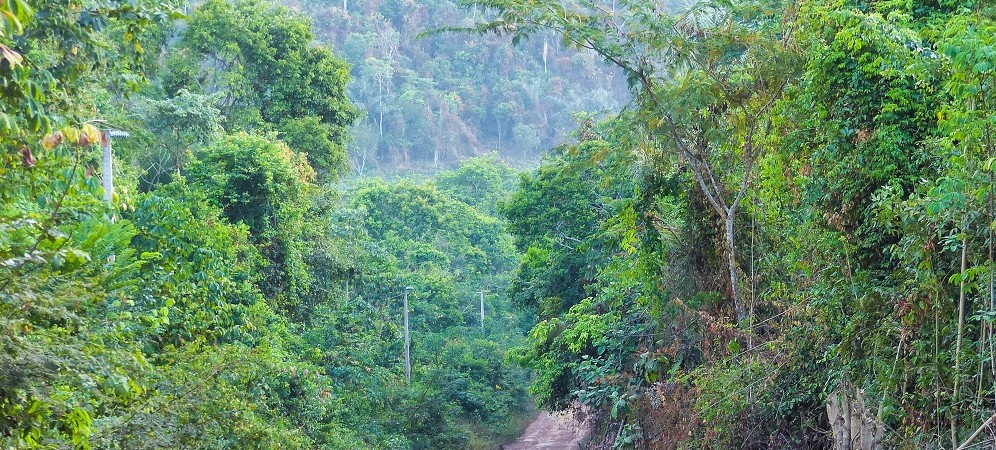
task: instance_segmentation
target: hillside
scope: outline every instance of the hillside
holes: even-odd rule
[[[556,33],[541,33],[516,45],[503,38],[456,33],[424,34],[442,26],[468,25],[483,17],[479,10],[459,6],[455,0],[373,0],[360,2],[311,0],[295,0],[292,5],[312,18],[318,40],[333,47],[350,63],[352,78],[348,96],[366,113],[353,130],[353,140],[349,145],[351,162],[357,173],[403,169],[448,167],[467,157],[494,152],[504,161],[516,167],[535,165],[545,150],[560,144],[578,125],[577,113],[602,116],[628,104],[630,97],[622,71],[604,64],[593,52],[577,52],[564,48]]]

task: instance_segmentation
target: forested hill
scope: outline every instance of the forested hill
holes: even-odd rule
[[[409,0],[294,0],[291,4],[312,18],[318,40],[331,45],[352,65],[349,96],[366,113],[354,130],[353,140],[349,145],[351,161],[359,174],[374,170],[391,171],[401,168],[447,167],[466,157],[494,152],[503,160],[517,167],[533,166],[546,149],[561,144],[578,123],[577,113],[600,115],[615,112],[631,99],[622,70],[605,64],[594,52],[579,52],[564,48],[557,33],[543,32],[514,46],[506,39],[462,33],[449,33],[419,36],[440,26],[468,25],[484,16],[480,9],[459,6],[456,0],[413,1]]]

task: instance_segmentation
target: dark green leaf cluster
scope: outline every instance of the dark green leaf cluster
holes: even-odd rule
[[[212,95],[225,118],[225,126],[231,131],[277,130],[294,150],[308,155],[308,161],[321,174],[334,181],[345,169],[345,143],[348,139],[348,131],[360,114],[346,96],[346,82],[349,77],[349,67],[326,46],[315,45],[310,21],[284,8],[260,1],[242,1],[212,0],[198,6],[191,15],[179,42],[169,54],[161,87],[166,96],[182,95],[183,90]]]

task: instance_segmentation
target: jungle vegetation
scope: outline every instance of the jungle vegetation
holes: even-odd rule
[[[677,449],[957,449],[990,447],[996,443],[996,304],[993,89],[996,85],[996,6],[984,0],[625,0],[297,1],[284,6],[262,0],[6,0],[0,11],[0,447],[17,449],[494,448],[517,434],[534,407],[580,412],[591,426],[590,448]],[[101,158],[110,128],[129,132],[113,141],[115,190],[105,202]],[[401,314],[409,286],[413,372],[406,378]],[[488,300],[483,324],[478,311],[479,290]]]
[[[487,448],[516,434],[533,406],[525,391],[529,373],[505,360],[506,349],[521,341],[530,321],[504,296],[519,257],[494,206],[514,188],[515,172],[491,155],[469,160],[432,178],[340,180],[348,171],[345,146],[361,112],[346,95],[350,67],[329,47],[315,44],[310,21],[296,11],[260,1],[207,0],[195,6],[157,1],[19,1],[1,3],[3,160],[0,169],[0,449],[230,449]],[[111,202],[103,201],[101,157],[108,129],[129,131],[128,138],[113,138],[115,186]],[[407,381],[403,362],[402,295],[410,287],[412,374]],[[485,290],[487,311],[483,325],[477,312],[479,290]]]

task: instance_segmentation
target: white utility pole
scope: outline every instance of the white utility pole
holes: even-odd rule
[[[129,133],[117,130],[106,130],[103,134],[102,169],[102,183],[104,190],[104,200],[110,205],[113,201],[114,188],[113,179],[113,152],[111,144],[112,137],[128,137]],[[107,260],[113,264],[116,259],[116,255],[111,254]],[[115,216],[112,212],[110,219],[112,223],[115,222]]]
[[[113,193],[113,160],[110,131],[105,131],[103,137],[102,168],[102,183],[104,190],[104,200],[109,203],[112,203]]]
[[[410,348],[409,325],[408,294],[413,288],[409,286],[404,289],[404,335],[405,357],[405,370],[406,378],[409,382],[411,378]]]
[[[484,308],[484,293],[483,290],[477,292],[480,296],[480,325],[483,332],[484,326],[485,311]]]
[[[110,204],[113,199],[114,188],[113,179],[113,152],[111,142],[113,137],[128,137],[129,133],[117,130],[108,130],[103,132],[102,174],[102,183],[104,190],[104,200]]]

